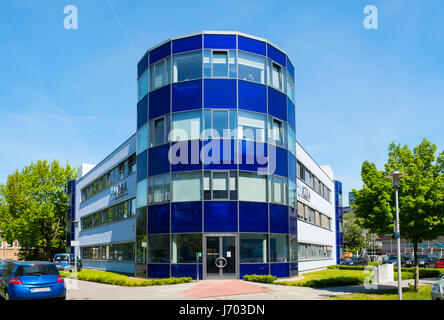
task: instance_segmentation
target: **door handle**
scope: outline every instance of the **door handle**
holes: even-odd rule
[[[227,260],[223,257],[218,257],[215,261],[216,266],[219,268],[224,268],[227,264]]]

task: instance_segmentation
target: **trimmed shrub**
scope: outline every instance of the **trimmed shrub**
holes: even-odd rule
[[[245,275],[243,276],[244,280],[253,282],[266,283],[270,284],[274,283],[277,279],[277,277],[272,275],[258,275],[255,274],[251,275]]]

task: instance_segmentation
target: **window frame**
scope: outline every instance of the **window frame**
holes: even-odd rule
[[[171,68],[171,72],[170,83],[180,83],[204,78],[204,50],[200,49],[196,49],[198,50],[192,50],[184,52],[182,52],[171,55],[171,64],[170,62]],[[196,53],[200,53],[200,59],[201,61],[200,66],[201,70],[200,74],[201,75],[196,78],[191,78],[183,80],[175,80],[176,77],[178,78],[178,74],[176,75],[175,72],[175,58],[179,56],[189,55],[196,54]]]

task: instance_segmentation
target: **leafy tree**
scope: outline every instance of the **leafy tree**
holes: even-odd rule
[[[365,231],[356,221],[354,214],[350,214],[344,215],[343,220],[343,228],[344,246],[344,250],[349,252],[353,252],[360,251],[365,248],[365,239],[364,235]]]
[[[21,259],[39,259],[50,260],[54,252],[61,252],[65,248],[66,228],[66,214],[67,198],[65,190],[68,180],[75,178],[75,170],[67,164],[66,167],[61,166],[58,161],[53,161],[50,165],[46,160],[33,163],[26,168],[9,175],[6,185],[0,184],[0,230],[2,230],[3,236],[9,243],[17,239],[21,248],[19,253]]]
[[[355,198],[352,207],[362,226],[372,232],[380,234],[394,233],[394,219],[396,218],[395,195],[391,180],[383,177],[396,170],[409,174],[400,180],[399,199],[400,233],[402,237],[413,244],[415,264],[415,290],[418,290],[419,275],[418,262],[418,243],[428,240],[432,240],[444,234],[444,151],[435,156],[437,146],[424,138],[421,143],[411,151],[407,145],[401,146],[392,142],[389,146],[388,160],[383,171],[379,171],[374,164],[367,161],[363,163],[361,173],[364,188],[359,191],[353,190]]]

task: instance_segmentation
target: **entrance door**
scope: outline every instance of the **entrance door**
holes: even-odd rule
[[[204,247],[205,256],[204,269],[204,278],[237,278],[236,249],[236,235],[209,235],[205,236]]]

